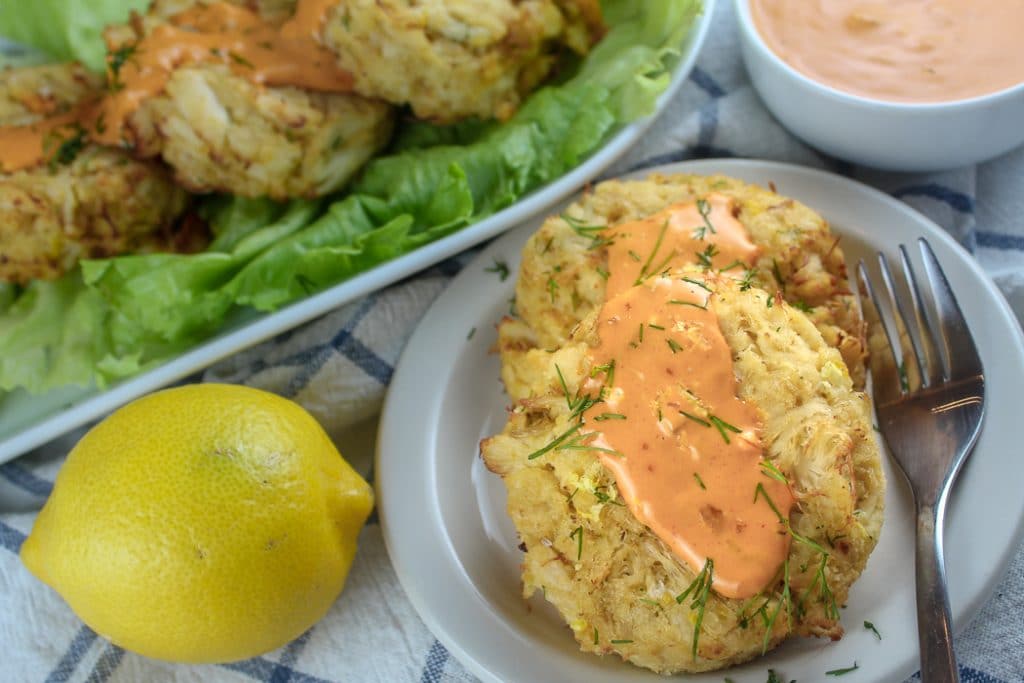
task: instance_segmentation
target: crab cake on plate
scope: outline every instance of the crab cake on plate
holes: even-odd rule
[[[520,371],[525,397],[515,402],[502,433],[484,440],[480,450],[489,469],[502,477],[508,491],[508,510],[525,548],[522,570],[524,596],[540,591],[560,612],[584,652],[619,655],[628,662],[662,673],[709,671],[749,660],[792,636],[842,637],[839,610],[877,542],[883,518],[884,478],[870,420],[868,399],[855,389],[840,355],[805,314],[774,294],[713,270],[667,270],[619,293],[588,314],[561,348],[553,352],[531,351],[534,363]]]
[[[78,260],[143,251],[181,251],[202,247],[199,236],[176,227],[190,202],[186,192],[174,185],[166,168],[157,162],[135,160],[122,151],[103,148],[91,143],[77,116],[81,109],[97,99],[103,82],[76,64],[57,64],[0,70],[0,280],[21,283],[34,279],[55,279],[74,267]]]
[[[470,116],[505,119],[513,114],[523,96],[539,84],[550,72],[561,49],[567,48],[583,56],[604,31],[598,0],[354,0],[336,3],[328,12],[322,33],[323,43],[336,54],[339,64],[354,75],[356,92],[398,104],[409,104],[417,117],[437,122],[450,122]]]
[[[722,176],[668,175],[655,174],[644,180],[602,182],[557,216],[550,217],[525,245],[516,288],[516,308],[523,324],[516,322],[503,325],[501,344],[510,354],[534,346],[555,350],[568,339],[575,325],[605,301],[608,242],[615,239],[615,225],[626,224],[682,204],[693,204],[721,214],[723,223],[736,221],[749,237],[753,249],[726,259],[715,233],[715,216],[707,222],[699,215],[686,226],[678,226],[682,238],[698,236],[702,239],[671,243],[675,230],[669,231],[649,267],[697,264],[724,270],[770,292],[780,292],[787,302],[802,309],[819,329],[828,344],[840,350],[857,387],[863,387],[865,354],[864,329],[855,297],[848,285],[844,255],[824,218],[803,204],[757,186]],[[649,244],[635,250],[638,268],[650,254],[658,233],[654,231]]]
[[[281,12],[284,3],[258,5],[273,12],[265,17],[241,2],[236,10],[221,3],[166,1],[155,3],[146,17],[137,17],[129,24],[110,28],[106,35],[116,67],[111,75],[115,90],[112,107],[119,122],[110,142],[122,142],[140,157],[159,156],[173,168],[177,182],[195,192],[222,192],[251,197],[266,196],[277,199],[322,196],[341,188],[391,137],[394,110],[386,103],[352,94],[350,77],[336,68],[332,54],[320,48],[325,65],[317,65],[315,53],[288,52],[295,45],[281,39],[289,17]],[[132,90],[162,69],[162,86],[132,102]],[[156,54],[173,51],[176,44],[193,57],[170,67]],[[266,63],[254,65],[250,58],[230,47],[239,41],[260,52]],[[266,85],[275,75],[289,84]],[[337,81],[330,82],[331,68],[339,73]]]

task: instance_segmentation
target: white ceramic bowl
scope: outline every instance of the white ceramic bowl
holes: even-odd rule
[[[843,92],[813,80],[795,70],[768,48],[753,22],[748,0],[734,0],[740,28],[742,55],[753,84],[770,111],[793,133],[815,147],[833,156],[867,166],[896,171],[935,171],[963,166],[995,157],[1024,143],[1024,83],[980,97],[940,103],[903,103],[882,101]]]

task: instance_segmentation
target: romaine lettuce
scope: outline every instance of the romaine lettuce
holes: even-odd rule
[[[242,307],[270,311],[424,245],[509,206],[530,191],[564,174],[601,146],[621,124],[650,113],[669,81],[672,59],[701,6],[699,0],[607,0],[602,4],[611,30],[579,67],[576,74],[531,95],[511,119],[503,123],[473,121],[442,128],[418,122],[399,132],[388,154],[372,160],[346,193],[324,200],[286,203],[223,197],[207,199],[203,211],[216,236],[208,251],[195,255],[147,254],[84,262],[79,270],[55,283],[35,283],[16,296],[0,290],[0,389],[22,386],[38,393],[65,384],[102,383],[136,372],[208,337]],[[85,37],[101,16],[80,7],[72,19],[52,7],[59,2],[37,0],[13,36],[67,56],[86,58],[94,47]],[[77,36],[58,45],[27,28],[57,22],[59,36]],[[111,0],[93,5],[108,13],[145,3]],[[0,18],[0,34],[12,24]],[[89,13],[79,28],[68,26]]]

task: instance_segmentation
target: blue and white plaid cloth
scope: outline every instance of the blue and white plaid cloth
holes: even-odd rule
[[[16,554],[50,490],[62,456],[73,442],[75,434],[0,468],[0,682],[252,681],[306,683],[329,681],[380,683],[475,681],[427,630],[406,598],[391,568],[375,518],[362,531],[359,551],[342,598],[321,622],[289,645],[264,656],[223,666],[181,666],[148,660],[110,644],[81,623],[57,595],[27,574]],[[720,2],[712,34],[698,65],[664,117],[608,175],[662,163],[702,157],[752,157],[778,160],[831,169],[878,187],[902,199],[948,230],[973,253],[1001,287],[1020,319],[1024,313],[1024,148],[985,164],[941,174],[909,175],[867,171],[828,159],[796,141],[767,113],[751,88],[740,61],[732,3]],[[306,405],[336,438],[344,435],[347,456],[366,476],[371,476],[375,416],[402,345],[424,311],[468,258],[463,254],[414,278],[340,309],[303,328],[224,362],[204,373],[204,379],[247,383],[286,395]],[[1019,552],[1007,575],[957,643],[964,683],[1024,683],[1024,552]]]

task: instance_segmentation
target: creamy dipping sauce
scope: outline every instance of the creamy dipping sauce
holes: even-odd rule
[[[996,92],[1024,82],[1024,3],[1019,0],[899,0],[868,2],[860,0],[749,0],[754,25],[769,48],[791,66],[815,81],[853,94],[886,101],[926,103],[959,100]]]
[[[678,260],[678,265],[701,260],[696,256],[717,244],[707,282],[730,276],[716,271],[738,260],[749,266],[758,251],[734,217],[729,198],[713,195],[697,204],[678,205],[644,220],[626,224],[606,231],[609,238],[609,293],[598,317],[599,344],[589,351],[593,368],[603,368],[604,399],[583,413],[587,426],[598,434],[592,441],[604,465],[614,473],[619,490],[631,511],[697,573],[711,560],[713,588],[724,597],[743,598],[754,596],[774,578],[788,553],[790,538],[771,505],[757,494],[759,485],[786,520],[795,501],[788,485],[764,474],[759,412],[738,398],[732,355],[709,302],[714,295],[701,281],[668,274],[647,279],[638,287],[629,287],[646,271],[637,251],[644,243],[653,263]]]

